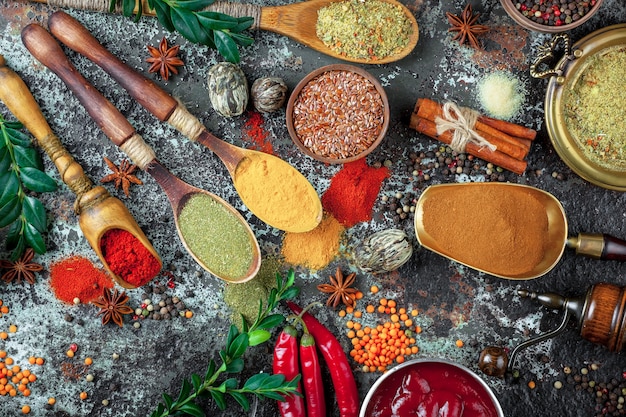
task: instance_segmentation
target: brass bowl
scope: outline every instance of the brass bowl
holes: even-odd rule
[[[583,16],[579,19],[571,23],[558,26],[542,24],[536,22],[523,15],[521,11],[516,8],[516,2],[509,0],[500,0],[501,3],[507,14],[518,24],[527,29],[534,31],[546,33],[559,33],[571,30],[581,25],[591,18],[596,13],[603,1],[604,0],[597,0],[595,5]]]
[[[347,64],[333,64],[321,67],[311,72],[298,83],[291,94],[287,104],[286,115],[286,123],[289,134],[294,143],[305,155],[322,162],[330,164],[339,164],[351,162],[364,157],[378,147],[386,135],[389,126],[390,114],[388,99],[385,90],[377,79],[367,71],[355,66]],[[294,126],[294,107],[299,96],[303,88],[310,82],[317,77],[327,72],[333,71],[348,71],[359,75],[369,81],[374,87],[382,99],[383,109],[383,121],[382,128],[379,134],[367,148],[359,153],[345,158],[339,158],[324,156],[314,152],[308,147],[304,145]],[[337,123],[355,123],[355,122],[338,118]]]
[[[369,390],[360,409],[359,417],[371,417],[376,410],[378,401],[388,401],[390,404],[394,393],[401,392],[406,402],[422,400],[422,405],[431,402],[438,392],[445,392],[448,398],[457,396],[466,402],[465,406],[476,414],[480,409],[481,415],[488,417],[504,417],[503,411],[494,393],[481,378],[467,367],[445,359],[435,359],[421,358],[411,360],[396,366],[379,377]],[[407,380],[410,385],[411,389],[402,391],[400,388]],[[409,415],[406,410],[397,410],[399,415]],[[421,393],[417,392],[417,388],[433,390]],[[414,381],[415,377],[421,380],[418,382]],[[412,415],[422,415],[421,413],[409,414]],[[451,403],[448,407],[455,407]],[[471,406],[468,402],[473,402]]]
[[[538,78],[550,78],[547,87],[545,102],[545,116],[547,130],[552,143],[558,155],[576,174],[593,184],[609,189],[620,191],[626,191],[626,169],[613,168],[601,165],[593,161],[586,156],[568,127],[566,122],[565,111],[567,95],[580,81],[590,59],[611,47],[626,46],[626,24],[617,24],[600,29],[591,33],[571,46],[569,36],[565,34],[554,35],[550,44],[543,47],[539,56],[531,66],[531,76]],[[564,55],[553,68],[544,71],[540,71],[540,66],[554,58],[554,52],[563,43],[565,47]],[[624,86],[615,86],[617,90]],[[606,98],[611,101],[611,96]]]

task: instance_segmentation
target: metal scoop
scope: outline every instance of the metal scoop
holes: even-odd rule
[[[482,272],[502,278],[519,280],[537,278],[549,272],[559,261],[563,253],[565,247],[575,248],[577,254],[599,259],[616,260],[622,261],[626,260],[626,242],[611,236],[603,234],[586,234],[582,233],[575,237],[568,238],[568,226],[564,210],[558,199],[548,192],[530,186],[508,183],[463,183],[461,184],[445,184],[430,186],[421,195],[416,205],[415,218],[415,229],[418,242],[426,248],[450,259]],[[434,238],[424,227],[424,207],[427,201],[453,193],[463,188],[471,188],[477,195],[491,188],[500,188],[504,196],[510,190],[522,188],[533,196],[544,206],[548,224],[545,238],[546,242],[543,257],[532,269],[518,273],[499,273],[489,268],[479,268],[458,259],[458,254],[451,253],[444,248],[441,242]],[[520,247],[518,252],[519,256],[524,256],[526,248]],[[484,228],[484,233],[493,233],[486,224]],[[514,227],[524,228],[526,224],[519,224]],[[456,237],[450,236],[451,240]],[[445,213],[440,214],[445,217]]]

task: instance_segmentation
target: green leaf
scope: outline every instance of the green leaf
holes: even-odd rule
[[[297,297],[300,292],[300,288],[298,287],[289,287],[283,294],[282,299],[292,299],[296,297]]]
[[[191,375],[191,380],[193,387],[194,391],[197,392],[201,389],[203,382],[200,376],[194,373],[194,374]]]
[[[13,246],[13,251],[10,258],[11,261],[14,262],[20,257],[25,250],[26,248],[26,241],[23,234],[22,234],[18,240],[14,248]]]
[[[24,186],[33,191],[38,192],[46,192],[55,191],[57,188],[57,183],[50,177],[42,171],[35,168],[26,167],[20,170],[20,178]]]
[[[25,147],[30,147],[32,144],[30,136],[18,130],[10,129],[6,129],[7,136],[13,145]]]
[[[165,406],[168,410],[171,409],[172,403],[173,405],[173,400],[168,394],[164,393],[163,392],[162,396]]]
[[[241,357],[249,345],[248,336],[247,334],[239,334],[228,347],[227,353],[229,357],[233,358],[237,358]]]
[[[208,380],[212,379],[212,378],[215,373],[216,368],[216,364],[214,360],[212,359],[211,359],[207,368],[207,370],[205,374],[205,380]]]
[[[260,329],[264,329],[268,330],[273,328],[279,325],[285,321],[285,317],[281,314],[273,314],[266,317],[259,323],[257,327]]]
[[[180,402],[188,397],[191,390],[191,385],[188,380],[184,379],[181,388],[181,390],[177,399],[176,402]]]
[[[196,13],[197,18],[201,25],[205,27],[214,30],[219,30],[232,29],[237,26],[237,22],[229,16],[221,13],[209,11],[205,11]]]
[[[256,346],[260,344],[265,342],[270,339],[271,335],[269,331],[260,329],[258,329],[251,332],[248,334],[249,342],[249,346]]]
[[[244,361],[240,358],[238,358],[233,360],[227,365],[226,370],[227,373],[239,373],[243,371],[244,367]]]
[[[192,11],[198,11],[203,9],[213,3],[213,1],[211,0],[179,0],[178,2],[179,6]]]
[[[36,253],[41,254],[45,253],[46,250],[45,243],[41,234],[32,224],[26,223],[24,230],[24,234],[26,241],[29,246],[33,248]]]
[[[189,402],[184,404],[178,408],[178,411],[185,413],[194,417],[204,417],[205,415],[204,411],[196,404],[192,402]]]
[[[228,378],[221,384],[220,388],[223,387],[225,392],[229,390],[237,389],[238,385],[238,382],[236,378]]]
[[[174,26],[170,17],[170,10],[169,6],[161,1],[149,1],[150,6],[155,10],[157,17],[159,21],[164,27],[164,28],[170,32],[174,32],[175,30]]]
[[[228,348],[239,334],[239,330],[238,329],[235,325],[231,325],[229,328],[229,332],[227,336],[226,343],[226,347]]]
[[[265,398],[274,400],[279,401],[285,401],[287,397],[287,395],[272,391],[264,391],[257,394],[260,396]]]
[[[4,184],[4,188],[0,196],[0,207],[7,203],[10,200],[18,196],[20,188],[20,183],[16,173],[12,171],[0,176],[0,184]]]
[[[30,224],[31,224],[41,233],[45,232],[47,228],[46,213],[45,209],[42,203],[37,199],[31,196],[26,196],[22,203],[22,210],[24,215]]]
[[[200,43],[199,33],[203,38],[204,33],[201,29],[201,27],[194,13],[184,9],[172,8],[170,13],[172,22],[177,31],[184,37],[194,43]]]
[[[285,283],[285,287],[292,287],[295,282],[295,273],[293,269],[288,270],[287,279]]]
[[[243,394],[239,392],[229,392],[229,393],[237,402],[242,407],[244,411],[248,411],[250,408],[250,404],[246,396]]]
[[[12,164],[12,159],[9,153],[9,148],[5,146],[2,146],[5,142],[0,140],[0,176],[9,170]]]
[[[10,224],[19,218],[21,211],[22,207],[20,203],[20,199],[16,194],[12,198],[8,199],[8,201],[0,207],[0,229]]]
[[[282,386],[285,382],[285,378],[283,374],[265,374],[268,376],[262,382],[261,389],[266,390],[273,390],[278,388]]]
[[[8,248],[16,248],[19,244],[19,240],[24,240],[23,233],[23,227],[26,223],[26,221],[20,218],[18,221],[13,222],[9,228],[6,239],[6,244]]]
[[[220,392],[215,390],[211,390],[210,392],[213,399],[221,410],[224,410],[226,407],[226,403],[225,399],[224,394]]]
[[[9,122],[10,121],[6,121],[3,123],[6,128],[7,128],[15,130],[19,130],[23,128],[23,124],[21,122],[17,121]]]
[[[254,43],[254,39],[246,35],[241,34],[237,33],[232,33],[231,31],[231,35],[234,41],[239,45],[244,47],[252,45]]]
[[[230,34],[220,31],[214,31],[214,42],[219,53],[228,61],[234,63],[240,63],[240,56],[239,51],[237,45],[233,39],[228,35]]]
[[[247,17],[236,18],[237,26],[230,31],[237,34],[238,34],[250,28],[251,28],[254,23],[254,18],[249,16]]]
[[[43,165],[40,157],[38,152],[34,148],[30,147],[25,148],[20,146],[14,146],[14,154],[16,162],[19,167],[30,167],[38,169],[43,171]]]

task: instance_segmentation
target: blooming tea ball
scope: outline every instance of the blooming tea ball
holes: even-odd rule
[[[238,65],[228,62],[221,62],[211,67],[208,74],[208,87],[209,97],[213,107],[216,111],[226,117],[231,117],[241,115],[246,109],[249,97],[248,86],[245,75]]]
[[[255,80],[252,85],[251,90],[252,101],[255,108],[259,111],[268,113],[280,109],[283,105],[286,99],[288,87],[281,78],[273,77],[264,77]]]

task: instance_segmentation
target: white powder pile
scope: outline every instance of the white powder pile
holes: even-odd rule
[[[507,72],[495,72],[484,77],[479,81],[477,97],[484,112],[491,117],[504,120],[509,120],[518,114],[525,99],[525,90],[523,85],[518,78]]]

